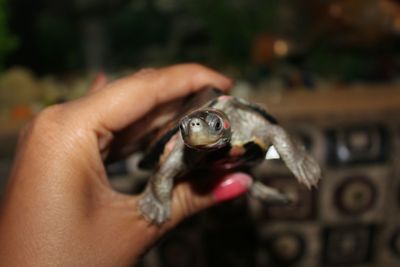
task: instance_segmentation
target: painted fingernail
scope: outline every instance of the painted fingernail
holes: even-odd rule
[[[227,176],[214,188],[213,193],[214,196],[217,201],[220,202],[235,198],[247,192],[252,183],[252,179],[249,175],[242,173],[235,173]]]
[[[107,76],[105,72],[103,71],[99,71],[96,76],[95,80],[97,81],[102,80],[100,81],[107,80]]]

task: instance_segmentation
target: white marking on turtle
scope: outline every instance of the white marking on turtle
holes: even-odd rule
[[[270,146],[266,154],[265,160],[266,158],[266,160],[279,159],[280,157],[279,153],[277,151],[274,146]]]

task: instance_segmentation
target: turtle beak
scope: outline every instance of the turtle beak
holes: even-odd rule
[[[215,142],[212,140],[213,136],[209,136],[208,127],[207,123],[202,120],[201,118],[188,116],[182,119],[180,123],[180,129],[182,137],[184,141],[187,146],[200,149],[201,148],[206,148],[208,144]]]
[[[214,129],[215,125],[214,124],[210,125],[210,122],[207,122],[207,116],[209,116],[211,112],[215,112],[216,111],[203,110],[199,110],[186,116],[181,120],[179,125],[182,138],[186,146],[196,149],[205,150],[213,150],[222,147],[228,143],[230,139],[230,128],[225,130],[225,127],[221,133],[221,122],[222,121],[218,120],[219,125],[217,130]],[[221,135],[223,132],[223,136]]]

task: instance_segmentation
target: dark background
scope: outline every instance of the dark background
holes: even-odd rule
[[[196,61],[219,68],[235,68],[242,75],[252,75],[256,79],[268,78],[268,73],[257,73],[257,67],[272,71],[278,66],[284,64],[312,74],[338,78],[345,81],[385,81],[395,79],[399,61],[399,35],[400,29],[398,0],[356,0],[344,1],[322,0],[280,1],[242,0],[228,1],[218,0],[190,1],[168,0],[154,1],[104,0],[46,1],[15,0],[5,4],[9,30],[16,38],[16,44],[3,62],[6,67],[17,65],[26,66],[38,74],[74,72],[97,69],[120,70],[151,65],[162,65],[185,61]],[[275,41],[284,41],[289,47],[288,52],[280,55],[273,48]]]

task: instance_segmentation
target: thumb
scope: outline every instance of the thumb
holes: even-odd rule
[[[205,186],[198,183],[191,183],[190,181],[186,181],[179,184],[174,188],[172,200],[172,217],[170,221],[170,226],[174,226],[186,218],[202,210],[210,207],[218,203],[232,199],[245,194],[251,186],[253,180],[248,174],[238,172],[227,174],[215,180],[218,181],[213,184],[208,183]]]

